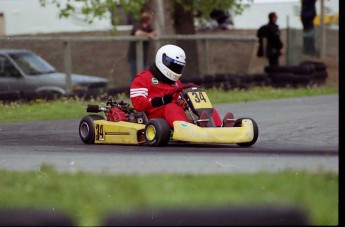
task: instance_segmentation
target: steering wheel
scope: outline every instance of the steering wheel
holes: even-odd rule
[[[172,95],[176,93],[178,93],[184,90],[185,89],[187,89],[193,87],[198,87],[200,86],[190,83],[186,84],[181,84],[183,85],[179,87],[171,93],[170,94]]]

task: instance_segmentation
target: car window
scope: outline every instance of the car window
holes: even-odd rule
[[[16,77],[20,74],[13,64],[7,58],[3,56],[0,56],[0,78],[3,77]]]
[[[56,72],[55,71],[55,69],[45,61],[43,59],[36,55],[31,53],[13,53],[15,54],[10,54],[11,57],[15,62],[23,71],[26,75],[37,75]]]

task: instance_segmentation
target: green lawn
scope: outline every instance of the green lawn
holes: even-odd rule
[[[105,103],[107,100],[95,100],[87,101],[80,99],[72,99],[74,98],[67,99],[65,98],[57,101],[49,102],[42,100],[35,100],[28,103],[13,102],[8,104],[0,103],[0,122],[14,122],[23,121],[46,120],[72,119],[79,118],[86,114],[85,108],[88,103],[93,104],[98,104]],[[301,88],[295,89],[263,87],[255,87],[248,90],[235,90],[227,92],[220,90],[215,90],[213,89],[207,90],[208,96],[213,104],[226,103],[244,102],[275,99],[322,95],[331,94],[338,94],[338,87],[333,86],[329,87],[321,86],[323,87]],[[129,101],[128,97],[121,95],[114,98],[117,100],[122,100]]]
[[[0,207],[26,207],[65,212],[69,215],[80,225],[101,225],[101,220],[110,212],[127,212],[146,209],[203,208],[243,205],[259,205],[272,204],[297,207],[305,211],[311,225],[338,225],[338,174],[324,173],[315,174],[304,172],[289,171],[277,173],[234,174],[196,175],[158,174],[141,176],[135,175],[122,175],[100,174],[80,172],[72,173],[60,173],[51,168],[43,167],[40,171],[22,172],[13,172],[0,170]]]
[[[60,173],[48,166],[42,166],[41,171],[15,172],[0,170],[0,208],[19,207],[36,208],[61,211],[71,215],[78,225],[101,225],[102,218],[111,211],[118,212],[133,211],[143,209],[190,208],[247,205],[273,204],[299,207],[306,211],[312,225],[338,225],[338,174],[321,172],[317,174],[297,171],[289,171],[277,173],[234,174],[199,175],[160,174],[140,176],[136,175],[123,175],[99,174],[82,172],[70,173]],[[29,103],[20,103],[16,102],[0,104],[0,122],[9,122],[64,119],[80,118],[86,114],[85,107],[87,103],[98,104],[107,100],[99,100],[62,99],[58,101],[51,102],[36,100]],[[288,89],[264,88],[260,87],[247,90],[236,90],[229,92],[217,90],[208,90],[208,95],[213,104],[222,103],[247,102],[251,101],[333,94],[338,94],[338,87],[323,87]],[[116,99],[129,99],[122,96]]]

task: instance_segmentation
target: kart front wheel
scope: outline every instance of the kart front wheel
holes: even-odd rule
[[[145,133],[145,139],[148,145],[153,146],[166,146],[169,141],[171,136],[171,132],[169,124],[165,120],[160,118],[155,118],[157,119],[151,119],[147,124],[146,123],[144,135]]]
[[[249,118],[240,118],[236,120],[234,124],[234,127],[241,127],[242,125],[242,121],[243,119],[247,119],[251,120],[253,124],[253,128],[254,134],[252,141],[243,143],[238,143],[236,144],[242,147],[248,147],[254,145],[257,140],[259,132],[257,124],[253,119]]]
[[[87,115],[82,118],[79,125],[79,135],[82,141],[86,144],[93,144],[95,140],[95,130],[93,121],[96,120],[102,120],[104,119],[102,116],[94,114],[90,115]]]

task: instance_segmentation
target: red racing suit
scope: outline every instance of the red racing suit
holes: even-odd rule
[[[173,121],[188,121],[184,110],[181,106],[177,104],[178,97],[179,95],[177,93],[173,94],[173,98],[172,102],[158,107],[153,107],[151,101],[152,98],[158,97],[162,97],[167,94],[172,94],[177,88],[182,86],[182,84],[179,80],[172,84],[163,83],[156,79],[152,73],[148,70],[144,70],[136,76],[131,84],[130,89],[130,98],[133,106],[137,111],[146,113],[148,119],[157,118],[164,118],[169,124],[173,129]],[[218,114],[214,109],[213,115],[216,126],[221,126],[222,123]]]

